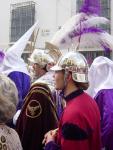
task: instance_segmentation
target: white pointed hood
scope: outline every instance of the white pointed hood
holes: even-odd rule
[[[27,43],[36,27],[38,26],[38,20],[22,37],[11,47],[8,49],[5,55],[5,56],[2,68],[2,73],[6,74],[7,75],[12,72],[15,71],[23,72],[24,73],[29,74],[27,68],[26,64],[22,58],[21,57],[22,54],[27,44]]]

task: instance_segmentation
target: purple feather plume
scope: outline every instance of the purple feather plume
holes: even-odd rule
[[[80,12],[83,12],[87,14],[95,14],[100,15],[100,0],[84,0],[84,4],[82,6],[80,10]]]
[[[100,28],[96,27],[92,27],[86,28],[85,27],[80,30],[80,28],[78,31],[74,31],[68,34],[68,37],[73,40],[75,39],[73,38],[80,37],[79,40],[78,44],[79,43],[81,43],[81,39],[82,35],[90,33],[92,33],[96,34],[94,33],[99,34],[106,32]],[[99,42],[101,47],[107,52],[111,51],[111,49],[110,49],[108,44],[103,42],[104,41],[99,40],[101,41],[97,41]],[[65,42],[65,39],[62,39],[61,44],[65,44],[66,40]]]
[[[75,37],[80,36],[86,33],[98,33],[96,32],[100,33],[105,32],[101,29],[96,27],[92,27],[88,28],[85,28],[77,30],[79,31],[74,30],[73,32],[69,33],[68,37],[69,35],[69,38],[73,39]]]

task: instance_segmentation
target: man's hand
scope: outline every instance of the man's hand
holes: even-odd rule
[[[47,143],[51,141],[55,141],[57,135],[58,129],[58,128],[54,130],[51,130],[45,134],[44,139],[42,143],[46,145]]]

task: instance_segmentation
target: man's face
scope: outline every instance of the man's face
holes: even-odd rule
[[[41,69],[39,65],[38,64],[34,64],[32,65],[35,76],[38,76],[36,77],[40,76],[40,71]]]
[[[62,90],[64,87],[64,71],[55,71],[54,77],[55,81],[55,86],[56,90]]]

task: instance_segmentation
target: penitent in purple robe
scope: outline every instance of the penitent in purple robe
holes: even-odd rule
[[[28,94],[30,87],[30,76],[24,73],[16,71],[12,71],[14,72],[11,72],[8,76],[10,79],[14,81],[18,90],[18,94],[19,100],[17,107],[17,110],[21,109],[21,107],[22,107],[25,96]]]
[[[101,116],[101,127],[102,141],[103,147],[105,147],[110,150],[113,150],[113,89],[102,89],[104,90],[100,90],[95,97],[95,99],[99,107]]]

